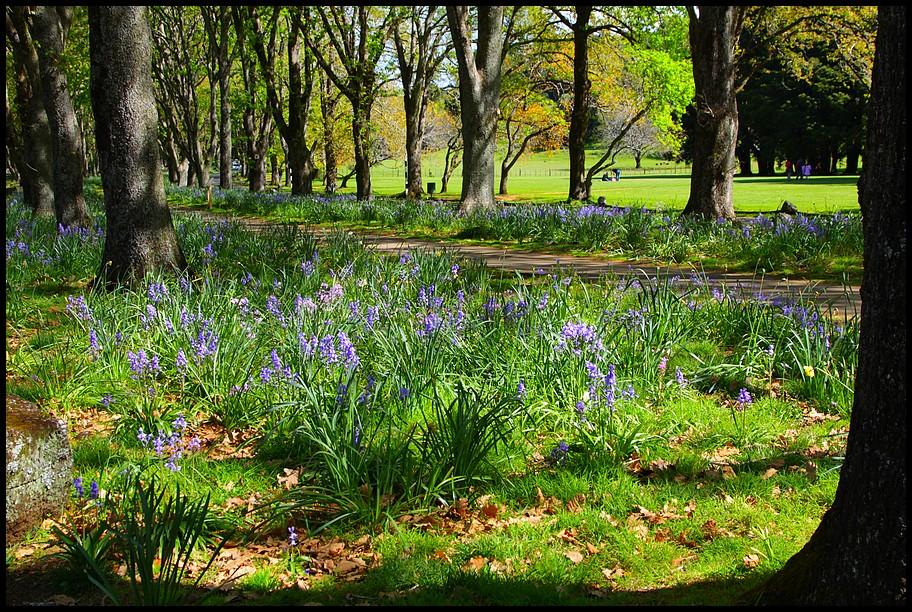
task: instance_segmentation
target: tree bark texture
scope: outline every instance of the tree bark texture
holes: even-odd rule
[[[7,12],[6,26],[7,36],[12,46],[14,65],[16,72],[16,101],[20,119],[22,141],[24,145],[22,152],[21,184],[25,203],[29,206],[35,216],[54,217],[53,166],[53,156],[51,132],[41,90],[41,82],[38,57],[28,26],[27,7],[14,7]]]
[[[574,47],[573,71],[574,77],[573,87],[574,97],[569,132],[570,182],[568,199],[573,200],[585,200],[590,196],[586,185],[585,154],[585,137],[589,122],[589,94],[591,82],[588,76],[588,39],[589,35],[588,24],[593,7],[576,5],[576,20],[573,27]]]
[[[460,211],[465,213],[496,207],[494,196],[494,170],[504,36],[503,20],[504,6],[481,6],[477,7],[478,15],[477,49],[472,49],[472,35],[468,26],[468,6],[447,6],[447,14],[457,59],[458,68],[463,144],[463,176]]]
[[[738,115],[736,97],[736,68],[737,46],[747,8],[743,6],[699,6],[699,16],[690,7],[689,36],[693,60],[696,118],[693,139],[693,159],[689,200],[682,214],[699,216],[708,219],[724,218],[731,219],[735,216],[732,198],[733,175],[737,167],[735,152],[738,130]]]
[[[151,56],[151,36],[144,6],[100,7],[90,5],[88,10],[91,60],[90,87],[107,221],[102,263],[98,281],[109,289],[123,283],[139,283],[146,274],[160,270],[178,271],[187,268],[187,264],[177,239],[166,200],[160,168],[157,139],[158,119],[150,72]]]
[[[51,130],[54,158],[53,176],[54,180],[54,204],[57,223],[65,227],[91,225],[83,194],[83,167],[84,155],[81,136],[73,104],[67,89],[67,78],[59,63],[63,55],[66,36],[72,17],[73,7],[40,6],[36,8],[32,21],[34,38],[39,59],[43,98]]]
[[[906,151],[905,6],[880,6],[878,12],[878,26],[872,82],[866,151],[878,162],[864,167],[859,185],[864,237],[864,275],[861,288],[862,308],[859,360],[847,448],[835,500],[808,543],[763,587],[760,602],[848,606],[904,604],[906,599],[907,503],[906,469],[907,403],[905,382],[906,370],[906,288],[907,270]]]

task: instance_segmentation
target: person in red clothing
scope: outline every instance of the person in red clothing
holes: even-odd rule
[[[785,167],[786,179],[790,180],[792,173],[792,162],[790,159],[786,159],[785,163]]]

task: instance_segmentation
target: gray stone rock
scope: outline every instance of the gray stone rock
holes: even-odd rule
[[[73,460],[65,423],[41,411],[36,405],[14,396],[6,396],[6,540],[8,546],[48,516],[59,516],[71,492]]]

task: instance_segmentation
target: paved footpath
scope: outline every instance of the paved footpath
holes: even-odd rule
[[[591,281],[606,275],[650,277],[662,279],[676,276],[680,277],[679,283],[685,286],[692,283],[693,268],[669,265],[646,264],[642,262],[563,254],[557,255],[517,249],[476,245],[464,245],[378,234],[354,230],[348,230],[360,237],[366,245],[378,251],[394,253],[410,250],[444,250],[475,260],[484,262],[489,268],[529,275],[541,270],[550,271],[556,268],[571,269],[581,277]],[[817,303],[823,311],[829,312],[835,319],[844,320],[861,315],[860,287],[856,285],[844,286],[817,280],[792,279],[767,277],[762,278],[746,273],[732,273],[712,271],[698,272],[700,278],[711,286],[737,288],[744,294],[753,296],[759,294],[767,298],[803,298]],[[196,213],[206,220],[234,220],[254,231],[261,231],[268,226],[280,224],[262,219],[236,216],[184,208],[173,208],[173,212],[181,214]],[[300,229],[325,237],[332,229],[299,224]]]

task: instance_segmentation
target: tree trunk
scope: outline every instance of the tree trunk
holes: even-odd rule
[[[509,168],[506,157],[501,164],[501,171],[499,183],[498,195],[508,195],[508,184]]]
[[[356,186],[356,196],[358,200],[369,200],[371,196],[371,182],[369,153],[368,130],[370,118],[368,113],[359,106],[353,106],[352,129],[354,148],[354,158]]]
[[[850,142],[847,148],[845,174],[850,175],[858,174],[860,151],[859,143],[855,142]]]
[[[419,105],[410,99],[406,104],[406,149],[407,165],[406,188],[406,198],[420,198],[423,194],[421,175],[421,148],[424,106],[419,109],[414,107]]]
[[[16,101],[21,123],[21,132],[23,144],[21,178],[24,200],[35,216],[54,217],[53,162],[52,139],[42,94],[38,56],[27,25],[27,7],[13,7],[7,18],[7,36],[11,43],[16,74]]]
[[[232,154],[230,88],[230,71],[231,65],[228,45],[230,20],[227,6],[219,7],[220,23],[219,60],[219,84],[220,106],[219,141],[219,153],[220,185],[221,189],[230,189],[232,185]]]
[[[252,192],[261,192],[265,190],[266,182],[266,154],[265,147],[255,147],[250,161],[249,170],[249,190]]]
[[[737,146],[735,151],[739,167],[739,176],[753,176],[752,165],[752,139],[749,134],[745,134],[742,138],[740,144]]]
[[[270,157],[270,164],[271,174],[270,183],[274,185],[278,186],[279,182],[278,163],[278,159],[277,155],[273,154]]]
[[[100,162],[107,224],[101,269],[98,278],[99,283],[110,289],[122,283],[138,284],[147,273],[159,270],[183,271],[187,264],[177,239],[165,196],[159,161],[159,148],[157,143],[158,119],[150,72],[151,58],[150,34],[145,7],[122,6],[102,7],[90,5],[88,9],[91,67],[90,88]]]
[[[746,10],[744,6],[699,6],[699,17],[690,8],[689,35],[693,59],[696,117],[693,139],[693,158],[689,200],[682,214],[699,216],[708,219],[722,218],[731,219],[735,216],[732,199],[733,175],[736,167],[735,152],[738,130],[738,116],[735,85],[737,46]]]
[[[337,186],[338,166],[335,143],[333,135],[335,122],[335,109],[338,102],[338,95],[333,96],[331,79],[323,73],[321,77],[321,113],[323,125],[324,171],[324,182],[325,192],[329,194],[335,193]]]
[[[642,153],[635,152],[634,154],[635,164],[635,168],[640,170],[641,166]]]
[[[859,360],[847,448],[834,503],[805,547],[760,589],[761,603],[833,606],[903,605],[906,600],[906,549],[907,499],[906,472],[907,400],[905,384],[906,364],[906,242],[906,187],[905,6],[881,6],[878,10],[878,26],[872,82],[866,151],[879,163],[864,167],[859,185],[864,237],[864,269]]]
[[[460,141],[459,135],[454,135],[448,142],[445,158],[444,169],[441,179],[441,194],[446,193],[448,189],[448,183],[453,173],[460,163],[459,154],[460,146],[458,146]]]
[[[42,93],[51,131],[54,157],[53,177],[54,181],[54,203],[56,220],[59,226],[91,226],[91,220],[86,207],[83,192],[83,149],[74,107],[67,89],[67,78],[60,65],[67,33],[72,17],[73,7],[40,6],[36,9],[33,18],[34,38],[39,58]]]
[[[569,200],[585,200],[590,196],[586,184],[585,153],[585,138],[589,122],[589,93],[591,82],[588,77],[588,24],[592,10],[592,6],[582,6],[576,5],[576,19],[573,30],[574,36],[574,59],[573,63],[574,81],[574,99],[569,131],[570,179]]]
[[[460,211],[466,213],[476,210],[496,207],[494,196],[494,163],[504,38],[503,18],[504,8],[500,6],[478,6],[478,47],[473,51],[471,34],[468,24],[468,7],[447,6],[447,13],[456,52],[458,66],[463,145],[463,176]]]

